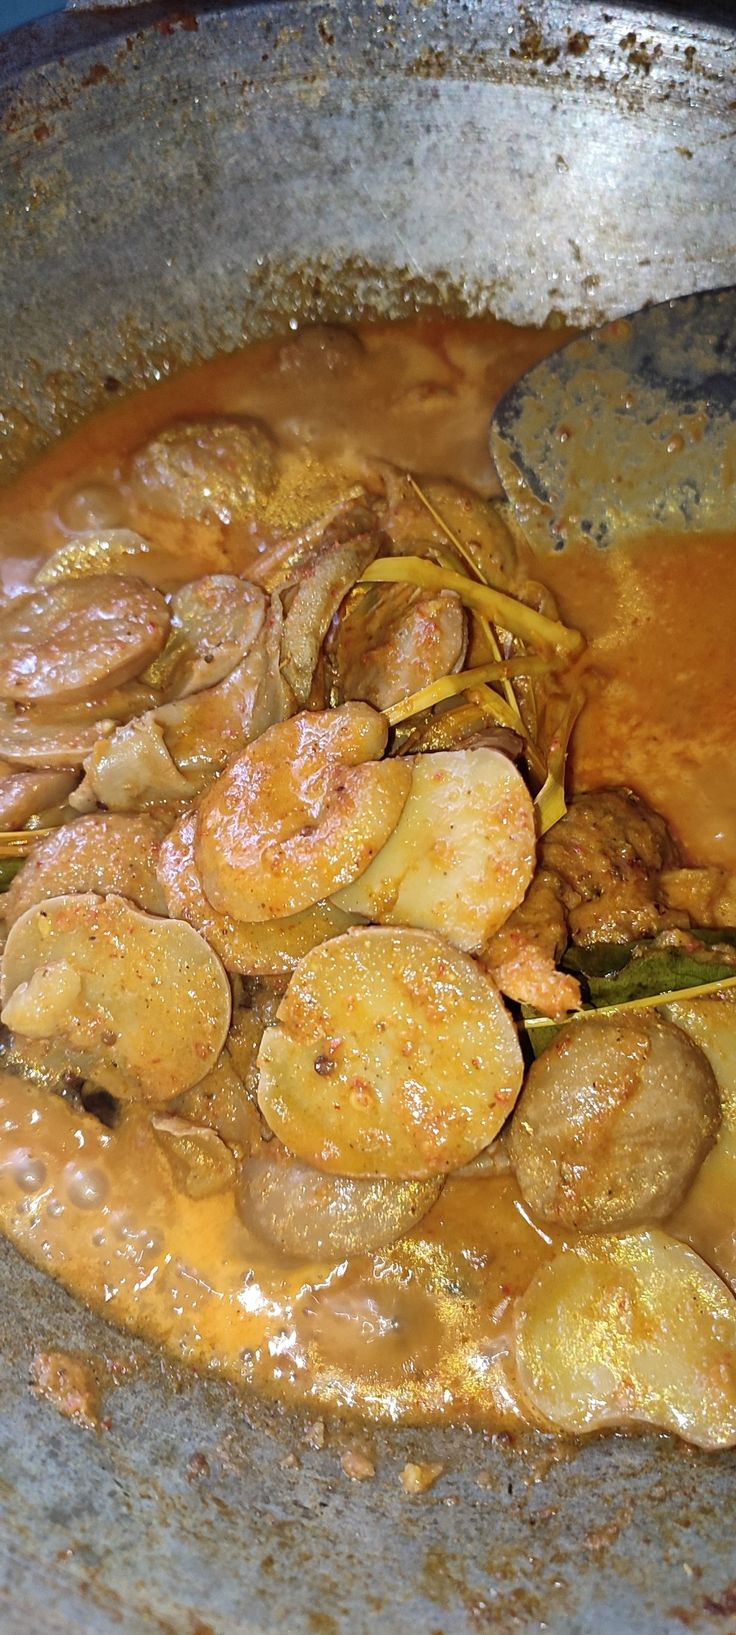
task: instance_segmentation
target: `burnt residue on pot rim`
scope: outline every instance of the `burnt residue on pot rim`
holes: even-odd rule
[[[1,369],[0,478],[6,477],[114,390],[137,388],[214,352],[298,323],[372,315],[391,318],[430,307],[528,322],[592,322],[651,300],[729,281],[723,228],[716,219],[732,130],[729,45],[716,20],[688,22],[659,8],[597,7],[554,0],[532,7],[469,1],[448,11],[446,0],[300,5],[277,3],[243,6],[143,6],[53,18],[0,40],[0,194],[6,359]],[[457,201],[457,167],[464,166],[464,197]]]

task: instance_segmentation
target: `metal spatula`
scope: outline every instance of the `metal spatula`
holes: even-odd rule
[[[529,540],[538,550],[560,549],[580,532],[604,548],[626,535],[657,529],[736,530],[736,288],[698,293],[645,309],[581,336],[530,370],[500,401],[492,420],[491,449],[501,481]]]

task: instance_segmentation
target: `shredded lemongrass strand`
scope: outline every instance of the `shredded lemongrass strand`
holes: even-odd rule
[[[407,480],[414,493],[433,520],[469,567],[471,572],[478,581],[484,583],[483,578],[466,546],[460,537],[449,525],[440,511],[435,507],[419,484],[411,474],[407,472]],[[483,635],[495,660],[501,661],[502,655],[496,632],[488,617],[476,610],[476,615]],[[502,689],[510,707],[521,723],[521,714],[514,690],[509,678],[500,678],[502,682]]]
[[[361,582],[408,582],[433,590],[452,589],[466,605],[500,623],[513,634],[535,643],[571,654],[579,653],[584,644],[582,635],[512,597],[454,571],[443,569],[421,557],[409,555],[378,559],[368,566],[361,578]]]
[[[527,1030],[545,1026],[562,1026],[569,1022],[588,1019],[599,1016],[652,1008],[689,999],[703,997],[736,987],[736,976],[680,989],[674,989],[661,993],[615,1004],[571,1012],[562,1019],[551,1018],[544,1016],[535,1016],[522,1019],[522,1026]]]
[[[539,833],[543,835],[564,816],[567,809],[565,793],[565,772],[568,748],[574,726],[583,704],[582,691],[572,695],[562,716],[549,754],[547,776],[534,802],[537,813]]]
[[[5,860],[25,856],[32,847],[36,841],[54,832],[54,827],[40,827],[34,830],[28,830],[0,832],[0,859]]]
[[[504,676],[521,674],[538,675],[550,671],[550,662],[533,655],[524,655],[508,660],[476,667],[446,675],[418,690],[384,711],[390,725],[394,726],[415,715],[432,708],[439,703]]]

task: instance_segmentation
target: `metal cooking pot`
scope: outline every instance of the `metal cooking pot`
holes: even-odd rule
[[[403,0],[142,7],[49,18],[0,40],[0,313],[0,462],[5,473],[114,390],[158,378],[178,363],[299,318],[405,313],[432,302],[538,323],[554,310],[580,322],[701,287],[736,283],[733,42],[726,7],[687,21],[681,8],[537,0],[530,11],[507,0]],[[337,1461],[347,1433],[328,1425],[325,1449],[310,1449],[300,1424],[210,1381],[183,1375],[88,1315],[5,1246],[0,1255],[3,1337],[0,1365],[0,1539],[6,1635],[163,1635],[418,1635],[551,1630],[571,1635],[670,1635],[736,1628],[736,1554],[727,1517],[736,1464],[731,1456],[694,1454],[656,1437],[599,1439],[572,1451],[540,1439],[520,1446],[456,1432],[380,1431],[367,1435],[379,1472],[373,1484],[348,1483]],[[70,1425],[28,1393],[28,1363],[35,1345],[66,1347],[136,1364],[107,1400],[112,1426],[97,1438]],[[424,1499],[406,1500],[396,1478],[406,1457],[442,1459],[446,1473]]]

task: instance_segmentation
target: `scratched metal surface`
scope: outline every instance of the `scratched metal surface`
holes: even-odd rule
[[[351,5],[282,2],[179,10],[169,6],[53,19],[0,41],[0,440],[6,472],[111,391],[155,378],[187,359],[299,318],[403,312],[430,302],[539,322],[554,310],[584,323],[699,288],[733,284],[733,37],[717,8],[694,24],[678,8],[550,2],[521,13],[510,0],[354,0]],[[324,1450],[307,1449],[299,1426],[208,1381],[176,1376],[144,1347],[121,1340],[3,1246],[0,1252],[0,1546],[2,1635],[116,1635],[416,1635],[550,1630],[565,1635],[681,1635],[682,1628],[728,1632],[736,1626],[736,1553],[727,1519],[735,1488],[733,1459],[693,1455],[657,1438],[601,1440],[555,1460],[542,1442],[518,1449],[457,1433],[375,1432],[367,1439],[378,1469],[374,1483],[349,1484],[338,1466],[346,1432],[329,1426]],[[96,1437],[72,1427],[27,1391],[32,1350],[49,1343],[104,1358],[132,1355],[133,1373],[107,1396],[111,1428]],[[405,1500],[397,1476],[406,1456],[442,1458],[446,1472],[425,1499]]]
[[[507,393],[493,414],[491,446],[499,476],[528,538],[540,551],[564,549],[567,539],[584,532],[599,548],[657,528],[723,531],[733,527],[736,514],[736,289],[703,292],[654,306],[578,338],[532,370]]]

